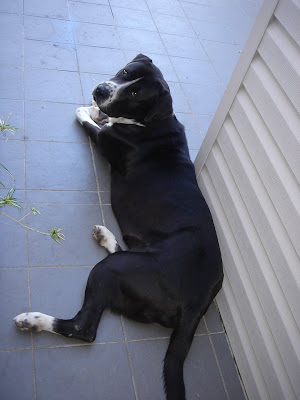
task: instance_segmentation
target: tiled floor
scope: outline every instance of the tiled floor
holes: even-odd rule
[[[33,334],[18,331],[11,320],[15,315],[28,310],[41,311],[59,317],[72,317],[81,305],[86,279],[93,265],[107,254],[92,239],[91,228],[95,223],[104,224],[120,236],[110,205],[108,165],[95,151],[73,116],[77,105],[88,104],[95,84],[112,75],[139,52],[144,52],[161,68],[170,86],[177,116],[185,124],[192,158],[196,155],[259,9],[261,0],[89,0],[85,2],[62,0],[12,0],[0,2],[1,53],[0,58],[0,117],[12,112],[10,122],[20,128],[14,136],[0,142],[0,160],[15,176],[16,195],[23,203],[23,211],[6,208],[6,212],[18,220],[34,205],[42,215],[26,217],[28,225],[44,231],[55,225],[61,227],[67,239],[61,246],[49,238],[24,229],[0,215],[1,233],[0,249],[1,285],[0,398],[4,400],[53,399],[154,400],[163,399],[162,364],[170,332],[158,326],[148,326],[132,322],[106,312],[101,320],[96,343],[89,345],[47,333]],[[188,399],[243,399],[244,395],[215,304],[212,304],[199,326],[185,366],[185,377]],[[0,180],[9,188],[15,184],[2,169]]]

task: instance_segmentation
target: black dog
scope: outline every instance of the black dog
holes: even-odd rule
[[[81,107],[76,112],[77,117],[93,141],[111,164],[111,196],[112,206],[129,250],[123,252],[118,245],[113,234],[104,227],[95,225],[93,235],[111,254],[94,267],[88,279],[83,307],[72,320],[62,320],[39,313],[25,313],[16,317],[15,322],[21,329],[44,330],[90,342],[94,341],[101,316],[106,308],[137,321],[148,323],[156,322],[173,329],[164,363],[164,377],[167,400],[185,400],[185,390],[183,378],[183,364],[190,348],[197,325],[222,285],[223,275],[219,246],[210,212],[197,184],[193,165],[190,160],[183,126],[178,121],[173,113],[170,90],[161,73],[148,57],[140,54],[113,78],[98,85],[93,91],[94,105],[90,107]],[[95,122],[108,117],[110,121],[101,129]]]

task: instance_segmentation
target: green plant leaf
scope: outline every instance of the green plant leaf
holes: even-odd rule
[[[1,163],[0,162],[0,166],[11,176],[14,181],[15,181],[15,178],[14,177],[8,169]]]

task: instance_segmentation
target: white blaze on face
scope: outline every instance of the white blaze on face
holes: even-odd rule
[[[101,82],[101,83],[94,88],[94,90],[100,85],[104,85],[108,87],[109,93],[109,97],[99,105],[102,107],[106,106],[111,103],[117,98],[119,91],[137,82],[143,78],[141,77],[131,81],[122,84],[118,84],[112,81]]]

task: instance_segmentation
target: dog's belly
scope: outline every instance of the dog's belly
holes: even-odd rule
[[[197,185],[189,184],[187,177],[185,182],[174,185],[171,180],[164,180],[159,176],[154,176],[150,179],[146,179],[140,183],[138,181],[130,182],[123,182],[119,179],[116,183],[112,183],[112,207],[122,232],[124,236],[136,237],[137,239],[155,235],[167,235],[186,227],[200,227],[207,215],[210,218],[207,207]]]

